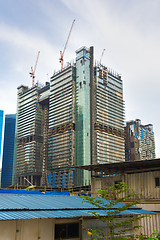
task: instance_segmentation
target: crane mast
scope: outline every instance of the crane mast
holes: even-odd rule
[[[31,72],[29,73],[31,78],[32,78],[32,88],[33,88],[35,83],[34,82],[35,77],[35,73],[38,61],[40,52],[39,50],[37,57],[34,69],[34,71],[32,66],[31,68]]]
[[[64,53],[66,49],[66,45],[67,46],[70,35],[75,21],[75,19],[74,19],[71,26],[67,40],[64,47],[63,51],[60,51],[60,56],[59,61],[61,64],[61,72],[63,69],[63,65],[64,57]]]
[[[99,65],[101,65],[102,58],[104,53],[105,49],[103,49],[100,60]]]

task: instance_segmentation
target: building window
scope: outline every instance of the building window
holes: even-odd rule
[[[82,87],[82,82],[79,83],[80,87],[81,89]]]
[[[77,238],[79,237],[79,223],[69,223],[67,224],[55,224],[55,239],[62,239]]]
[[[119,181],[115,181],[115,188],[119,187],[117,185],[123,182],[121,181],[123,180],[117,180]]]
[[[156,187],[160,187],[160,176],[159,178],[155,178],[155,185]]]

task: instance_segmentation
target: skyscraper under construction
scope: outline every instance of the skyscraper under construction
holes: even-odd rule
[[[70,169],[70,166],[117,162],[125,161],[124,130],[124,116],[123,93],[122,77],[105,66],[94,61],[94,51],[93,47],[88,48],[82,47],[76,51],[76,61],[67,65],[62,71],[55,72],[50,79],[50,83],[41,88],[37,83],[32,89],[22,86],[18,88],[17,113],[17,122],[16,141],[13,183],[25,184],[27,179],[34,184],[39,185],[46,184],[53,187],[68,187],[90,185],[90,173],[86,171]]]
[[[151,124],[143,125],[142,126],[140,118],[135,120],[129,121],[126,123],[125,132],[125,160],[128,161],[147,160],[153,159],[156,158],[155,151],[155,142],[154,138],[153,125]]]

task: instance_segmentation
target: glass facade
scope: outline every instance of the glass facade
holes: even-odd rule
[[[76,107],[76,123],[75,127],[76,133],[76,158],[75,165],[87,165],[91,163],[91,159],[90,152],[91,152],[90,145],[90,140],[91,142],[90,135],[90,66],[90,56],[89,49],[83,47],[77,51],[76,52]],[[82,186],[89,185],[90,183],[90,172],[86,171],[76,170],[75,175],[75,185],[78,186]]]
[[[3,117],[4,111],[2,110],[0,110],[0,161],[1,159],[1,151],[2,141],[2,137],[3,123]]]
[[[4,133],[3,150],[2,167],[1,182],[1,186],[2,188],[6,188],[12,185],[12,176],[13,164],[14,150],[15,132],[16,118],[16,114],[11,114],[9,115],[5,115],[5,124]]]

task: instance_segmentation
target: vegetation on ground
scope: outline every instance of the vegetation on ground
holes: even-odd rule
[[[105,223],[106,223],[106,232],[103,228],[98,228],[86,229],[89,236],[90,235],[92,240],[105,239],[117,239],[115,240],[133,239],[137,240],[138,239],[142,240],[143,239],[160,239],[160,238],[154,238],[154,236],[159,237],[158,233],[154,232],[150,238],[142,233],[137,234],[138,232],[137,230],[142,227],[137,224],[139,220],[145,217],[150,217],[147,215],[137,215],[127,216],[124,211],[129,209],[133,207],[142,202],[143,201],[135,200],[131,203],[123,204],[117,204],[119,203],[123,203],[134,196],[139,195],[138,193],[134,193],[133,190],[128,187],[126,183],[121,182],[121,183],[115,185],[107,188],[103,190],[99,190],[97,193],[97,197],[99,197],[102,199],[98,199],[94,197],[86,196],[80,196],[83,198],[83,202],[88,202],[102,210],[103,210],[104,214],[103,216],[95,211],[88,211],[93,214],[95,218]],[[103,201],[103,199],[106,200],[108,201]],[[122,219],[120,222],[120,217]]]

